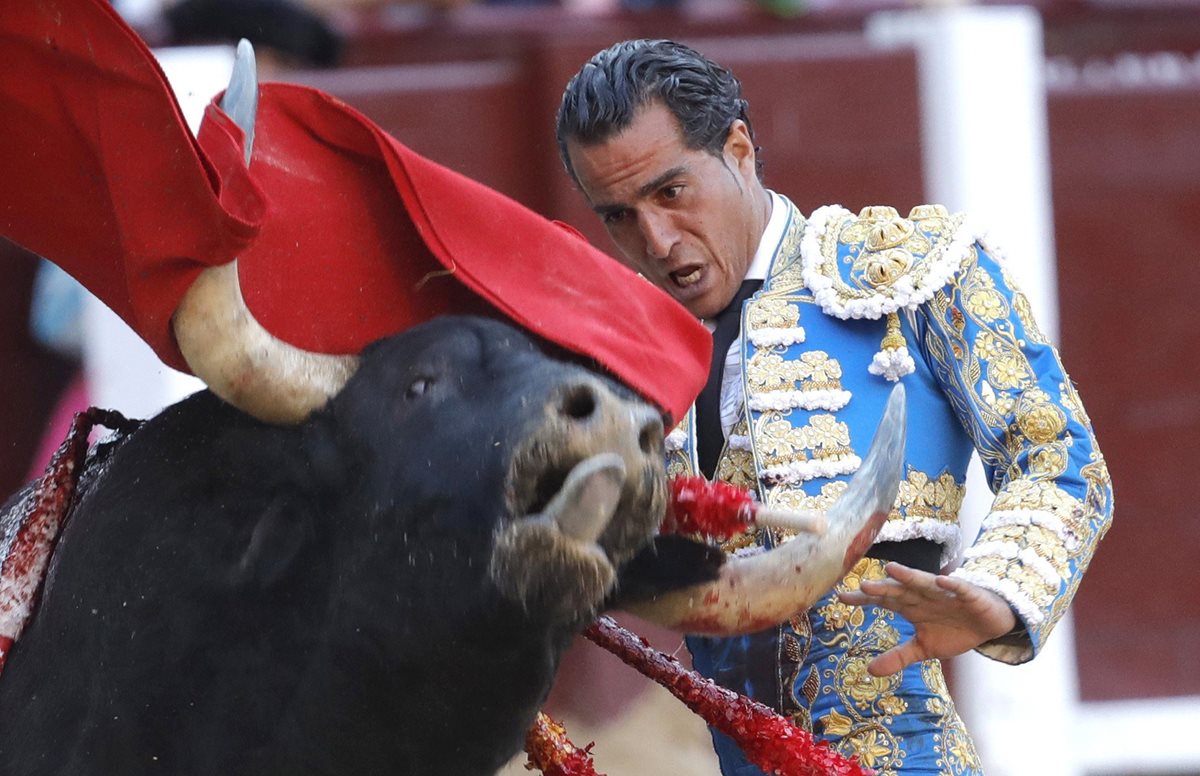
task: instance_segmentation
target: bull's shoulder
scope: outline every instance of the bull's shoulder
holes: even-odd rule
[[[939,290],[949,284],[970,257],[970,250],[977,237],[974,227],[964,213],[951,214],[942,205],[919,205],[904,219],[892,206],[867,206],[857,214],[836,205],[818,209],[809,217],[801,244],[801,263],[804,282],[824,312],[839,318],[878,318],[901,309],[914,309],[930,299]]]
[[[194,477],[216,476],[226,483],[253,480],[265,487],[281,477],[295,476],[284,463],[295,459],[304,435],[300,427],[271,425],[253,418],[205,390],[183,399],[144,423],[119,450],[126,472],[170,472],[173,479],[186,481]],[[169,489],[169,482],[159,482],[155,490]]]
[[[97,452],[104,457],[83,472],[71,522],[66,526],[78,554],[90,557],[83,565],[99,563],[101,558],[124,553],[136,556],[146,574],[169,573],[169,565],[214,552],[210,565],[237,564],[254,531],[275,525],[282,514],[298,525],[308,513],[320,508],[302,428],[272,426],[253,419],[204,390],[164,409],[109,449]]]

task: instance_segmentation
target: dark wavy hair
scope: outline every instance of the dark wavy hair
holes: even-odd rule
[[[627,128],[640,108],[659,100],[678,120],[686,146],[720,156],[732,124],[737,118],[745,121],[753,141],[753,131],[748,115],[748,103],[742,96],[741,83],[734,75],[689,47],[669,40],[638,39],[620,42],[598,53],[581,68],[566,86],[556,118],[556,136],[562,163],[573,180],[579,183],[567,152],[569,138],[585,145],[603,142]]]

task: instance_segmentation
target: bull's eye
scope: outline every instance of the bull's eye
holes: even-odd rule
[[[434,384],[434,379],[426,377],[416,378],[406,389],[405,396],[408,399],[414,399],[426,393],[429,388]]]

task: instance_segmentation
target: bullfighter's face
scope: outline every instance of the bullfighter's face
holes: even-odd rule
[[[625,263],[671,295],[698,318],[712,317],[729,304],[746,274],[769,216],[769,200],[756,175],[754,146],[744,121],[734,121],[720,154],[687,147],[677,119],[663,104],[655,102],[641,108],[627,128],[605,141],[589,144],[568,140],[568,154],[581,189],[619,249]]]

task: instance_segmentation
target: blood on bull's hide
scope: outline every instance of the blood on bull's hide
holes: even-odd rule
[[[365,351],[358,372],[331,403],[298,426],[266,426],[204,391],[175,405],[102,452],[89,470],[49,571],[38,612],[10,655],[0,688],[0,774],[110,774],[490,774],[514,755],[551,682],[561,651],[613,590],[616,568],[649,542],[664,509],[663,430],[658,413],[603,376],[544,356],[525,335],[504,324],[475,318],[444,318],[377,343]]]

